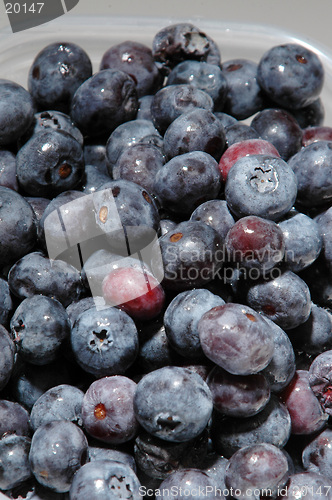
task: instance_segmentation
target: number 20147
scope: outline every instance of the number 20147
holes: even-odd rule
[[[40,14],[42,9],[44,5],[44,3],[36,3],[34,2],[30,4],[24,3],[23,4],[17,3],[6,3],[5,5],[7,15],[8,14],[14,14],[27,13]]]

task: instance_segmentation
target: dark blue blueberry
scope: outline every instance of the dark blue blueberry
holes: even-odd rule
[[[272,498],[276,497],[280,491],[286,484],[289,477],[289,466],[287,458],[281,449],[268,443],[258,443],[238,450],[230,459],[226,470],[225,479],[226,487],[230,490],[242,492],[239,496],[242,500],[252,500],[258,498],[259,494],[264,495],[264,492],[269,491]]]
[[[173,349],[171,346],[165,331],[165,327],[161,319],[156,321],[143,323],[139,331],[139,340],[140,347],[138,355],[138,361],[140,366],[144,372],[148,372],[170,365],[175,365],[179,364],[179,356]]]
[[[70,500],[80,500],[83,498],[90,498],[96,500],[103,500],[122,499],[135,500],[140,498],[140,483],[136,475],[130,466],[113,460],[96,460],[84,465],[75,475],[70,490]]]
[[[35,403],[32,408],[30,417],[31,421],[31,425],[34,431],[42,425],[50,422],[62,420],[70,421],[81,426],[82,426],[82,405],[84,394],[79,388],[67,384],[63,384],[51,388],[41,395]]]
[[[303,450],[302,455],[303,466],[306,471],[319,473],[326,477],[330,481],[332,481],[331,465],[332,459],[332,430],[328,428],[319,433]]]
[[[320,126],[323,124],[325,116],[325,110],[321,99],[319,98],[307,106],[300,108],[296,110],[292,110],[291,113],[295,118],[299,124],[302,129],[305,129],[309,127],[313,127]]]
[[[167,158],[169,159],[182,154],[195,151],[202,151],[209,154],[219,162],[225,146],[225,133],[224,128],[221,123],[212,112],[199,108],[181,115],[173,121],[166,131],[164,138],[164,150]]]
[[[160,148],[152,144],[135,144],[124,150],[119,157],[112,170],[113,180],[122,179],[134,182],[144,188],[150,193],[154,193],[154,186],[156,174],[165,165],[165,158]]]
[[[96,298],[88,296],[80,300],[71,302],[66,309],[71,325],[72,326],[73,326],[78,316],[83,312],[90,308],[95,306],[95,300],[99,300]]]
[[[224,112],[216,111],[214,113],[216,117],[220,120],[225,129],[226,129],[229,127],[238,123],[238,120],[232,116]]]
[[[46,129],[50,129],[60,131],[64,131],[70,134],[83,147],[83,138],[82,134],[78,128],[74,125],[69,115],[66,114],[59,111],[42,111],[34,115],[34,120],[31,127],[24,136],[20,138],[20,144],[21,146],[34,135]]]
[[[0,278],[0,324],[5,326],[5,327],[9,326],[9,320],[14,307],[12,299],[9,288],[8,282],[2,278]]]
[[[215,111],[222,111],[223,109],[228,90],[228,85],[225,76],[218,65],[198,61],[186,60],[175,67],[168,76],[167,85],[184,84],[189,84],[209,94],[213,101]]]
[[[176,470],[192,467],[200,467],[207,454],[208,446],[208,437],[206,432],[204,432],[196,438],[190,441],[179,443],[166,441],[153,436],[149,432],[141,431],[135,441],[134,450],[135,459],[140,470],[144,471],[145,474],[152,478],[160,479],[164,479]]]
[[[223,74],[226,79],[228,88],[226,99],[223,110],[225,112],[239,120],[244,120],[262,109],[264,105],[264,99],[262,91],[257,81],[257,64],[251,60],[245,59],[233,59],[222,63],[221,67]]]
[[[89,445],[89,458],[91,462],[97,460],[110,460],[122,463],[132,468],[136,474],[136,465],[134,457],[129,453],[113,448],[109,447],[109,446],[97,441],[95,443],[93,440],[93,445]]]
[[[140,119],[152,121],[151,105],[154,97],[153,95],[146,95],[141,97],[138,101],[139,106],[137,112],[136,119]]]
[[[11,292],[22,300],[33,295],[42,294],[58,300],[66,307],[73,301],[77,301],[84,294],[85,290],[80,274],[74,267],[64,261],[58,260],[53,261],[46,257],[40,252],[33,252],[18,260],[10,270],[8,278],[8,281]]]
[[[18,352],[23,359],[33,364],[42,365],[47,364],[55,359],[62,343],[70,335],[70,323],[69,318],[62,304],[54,298],[50,298],[42,295],[35,295],[22,301],[12,316],[10,324],[12,336]]]
[[[81,85],[74,94],[72,101],[70,114],[74,122],[83,134],[91,137],[102,136],[109,136],[112,131],[122,123],[135,118],[138,107],[138,102],[136,86],[132,78],[122,71],[109,69],[101,71],[95,74]]]
[[[110,176],[100,171],[100,170],[97,166],[85,164],[85,169],[83,181],[83,192],[87,194],[91,194],[98,190],[101,186],[110,180]]]
[[[40,220],[46,208],[50,202],[50,200],[46,198],[40,197],[25,197],[26,201],[30,204],[34,212],[37,223],[39,223]]]
[[[324,260],[331,272],[332,270],[332,208],[330,208],[325,211],[315,218],[315,222],[317,223],[318,227],[323,243],[323,254]]]
[[[83,431],[79,429],[76,425],[69,421],[61,420],[47,423],[39,427],[35,432],[32,438],[29,459],[32,472],[39,483],[57,492],[65,492],[69,491],[74,475],[88,460],[88,443]]]
[[[0,146],[3,147],[9,145],[15,144],[18,139],[27,131],[33,121],[34,109],[31,95],[22,87],[16,83],[4,79],[0,79],[0,117]]]
[[[220,55],[219,50],[215,42],[207,35],[190,23],[177,23],[166,27],[158,31],[153,40],[152,46],[152,50],[154,58],[165,74],[176,65],[187,59],[191,59],[201,61],[206,61],[212,64],[220,65]]]
[[[249,215],[254,215],[276,221],[288,212],[293,205],[297,194],[297,182],[295,174],[288,164],[280,158],[264,155],[251,155],[239,159],[232,167],[228,174],[225,189],[225,197],[228,205],[231,210],[236,216],[241,217]]]
[[[98,142],[90,141],[85,141],[83,150],[84,156],[85,165],[92,165],[94,166],[103,173],[107,175],[108,173],[106,161],[106,145]]]
[[[200,376],[187,369],[173,366],[158,369],[145,375],[138,384],[134,400],[134,405],[136,416],[140,424],[152,435],[171,442],[182,442],[191,440],[203,432],[209,420],[212,410],[212,398],[211,393],[207,385]]]
[[[208,93],[190,84],[186,83],[184,84],[177,84],[165,86],[154,95],[151,105],[151,109],[152,119],[157,129],[163,134],[164,134],[169,125],[179,116],[184,113],[192,111],[197,108],[202,108],[213,112],[214,104],[212,98]]]
[[[263,409],[270,399],[270,388],[267,380],[262,373],[242,376],[240,375],[233,375],[219,367],[215,366],[209,375],[207,382],[212,393],[214,408],[224,415],[236,417],[249,417],[258,413]]]
[[[228,459],[218,454],[218,453],[213,452],[208,454],[205,460],[201,461],[200,465],[200,469],[204,472],[216,482],[217,487],[222,491],[226,489],[225,482],[225,474],[226,468],[228,464]]]
[[[324,69],[317,55],[312,51],[299,44],[293,43],[287,43],[285,44],[276,46],[268,50],[262,57],[259,63],[257,76],[259,84],[271,100],[283,107],[291,109],[296,109],[301,108],[310,104],[318,98],[323,85],[324,75]]]
[[[0,441],[0,486],[1,490],[8,490],[17,486],[30,478],[32,474],[31,473],[29,461],[29,453],[31,440],[25,436],[13,435],[6,435]]]
[[[39,196],[50,198],[55,196],[64,191],[77,187],[83,177],[84,171],[84,160],[82,147],[71,135],[63,131],[58,131],[50,129],[32,136],[30,140],[20,149],[17,155],[17,175],[20,186],[26,193],[32,196]]]
[[[151,49],[142,43],[130,41],[125,41],[109,48],[103,55],[100,65],[100,70],[109,69],[115,69],[120,70],[128,74],[135,82],[137,90],[137,94],[139,98],[148,94],[154,94],[160,87],[162,83],[162,76],[157,67],[154,60]]]
[[[10,434],[14,434],[20,436],[25,436],[29,437],[31,431],[30,426],[30,416],[27,410],[22,406],[18,403],[2,399],[0,402],[0,437]]]
[[[19,259],[33,250],[36,242],[36,221],[33,210],[28,202],[18,193],[7,187],[0,186],[0,238],[1,242],[0,249],[0,256],[1,266],[12,264]]]
[[[262,411],[252,417],[240,418],[230,417],[226,418],[221,415],[215,414],[212,429],[212,436],[215,447],[222,454],[227,457],[231,457],[235,452],[243,447],[255,444],[264,443],[269,443],[281,448],[287,443],[291,433],[291,421],[289,413],[286,407],[276,396],[272,395],[269,402]]]
[[[260,138],[259,133],[252,127],[243,123],[239,122],[231,125],[225,129],[225,137],[227,148],[228,148],[234,144],[247,140]]]
[[[177,224],[176,222],[168,218],[165,218],[160,220],[160,230],[161,236],[162,236],[175,228]]]
[[[280,272],[282,271],[276,268],[276,276],[256,282],[252,282],[249,286],[246,296],[247,304],[257,311],[263,313],[276,323],[283,329],[292,329],[304,323],[309,317],[311,309],[311,300],[310,291],[306,283],[297,275],[291,271]]]
[[[41,50],[35,58],[30,68],[28,80],[28,87],[34,101],[40,110],[57,110],[67,113],[69,109],[74,94],[81,84],[92,75],[92,65],[88,55],[82,48],[73,43],[52,43]]]
[[[330,494],[330,489],[332,488],[332,484],[331,480],[324,475],[320,473],[308,471],[302,472],[302,471],[290,475],[288,480],[287,487],[282,490],[285,495],[282,496],[287,500],[290,500],[297,496],[298,492],[301,491],[301,499],[306,500],[317,498],[315,494],[320,495],[320,492],[326,492],[326,497],[329,498]],[[312,496],[311,492],[315,493]]]
[[[268,381],[271,391],[275,392],[279,392],[287,386],[292,379],[294,375],[296,367],[295,362],[295,355],[292,344],[288,335],[275,323],[267,317],[265,315],[264,317],[270,328],[270,332],[274,342],[274,349],[272,359],[265,369],[263,369],[261,373],[265,376]]]
[[[121,254],[130,254],[147,246],[154,239],[159,228],[159,213],[155,202],[152,197],[144,188],[133,182],[121,179],[118,179],[104,184],[95,194],[93,198],[95,210],[95,216],[98,227],[106,237],[108,243],[113,250]]]
[[[52,363],[42,366],[32,365],[28,363],[23,364],[20,360],[19,365],[15,370],[9,384],[10,390],[16,401],[17,401],[30,411],[34,404],[42,394],[52,387],[62,384],[71,384],[71,378],[68,367],[64,359],[59,359]]]
[[[18,191],[19,189],[16,172],[16,159],[15,155],[11,152],[6,150],[0,150],[0,185]]]
[[[106,146],[106,154],[108,165],[108,169],[111,176],[112,170],[122,152],[126,151],[128,147],[141,142],[146,144],[148,143],[145,139],[152,136],[160,136],[159,132],[156,129],[151,121],[147,120],[131,120],[120,125],[113,131],[108,140]]]
[[[285,254],[284,258],[287,269],[288,269],[294,272],[299,272],[312,264],[317,258],[320,253],[322,246],[322,239],[319,233],[319,228],[315,221],[305,214],[294,211],[290,211],[282,221],[278,224],[283,233],[285,245]]]
[[[164,322],[166,334],[171,346],[181,355],[188,359],[204,359],[204,357],[200,342],[198,330],[198,323],[203,314],[214,307],[225,304],[224,300],[218,296],[205,289],[193,289],[195,290],[186,291],[179,294],[173,299],[167,308],[164,315]]]
[[[119,309],[113,308],[107,308],[102,310],[98,310],[94,307],[87,310],[81,314],[77,319],[71,333],[71,344],[73,352],[78,363],[84,370],[98,377],[100,377],[124,373],[135,361],[138,351],[138,336],[135,324],[131,318],[124,312]]]
[[[215,230],[202,222],[196,221],[187,221],[179,224],[171,231],[159,238],[157,244],[161,252],[162,262],[156,257],[152,259],[152,271],[163,280],[163,284],[166,288],[180,291],[203,286],[214,279],[216,274],[223,264],[224,254],[221,238]]]
[[[204,314],[199,321],[198,326],[198,331],[202,349],[205,355],[212,361],[230,373],[236,375],[249,375],[257,373],[266,367],[272,359],[274,348],[273,339],[270,332],[269,326],[263,317],[247,306],[235,303],[228,303],[226,304],[217,306],[211,309]]]
[[[200,221],[210,226],[218,232],[223,240],[225,239],[228,232],[235,222],[234,218],[230,212],[226,200],[210,200],[199,205],[191,214],[190,220],[196,221]]]
[[[159,200],[162,206],[166,209],[179,214],[190,214],[201,203],[207,200],[216,198],[219,193],[221,184],[220,179],[220,173],[217,162],[210,154],[202,151],[193,151],[176,156],[170,160],[161,168],[156,172],[153,191]]]
[[[256,114],[251,123],[251,127],[256,130],[260,137],[264,140],[268,141],[274,145],[282,158],[286,161],[300,150],[302,145],[302,136],[303,132],[295,118],[287,111],[280,109],[267,108]]]
[[[328,350],[318,354],[311,363],[309,369],[309,383],[312,390],[320,403],[324,413],[330,416],[332,415],[332,402],[331,398],[332,380],[332,350]],[[331,331],[331,314],[330,316],[330,333]]]
[[[312,304],[310,316],[307,320],[296,328],[288,332],[293,344],[299,351],[303,351],[307,353],[317,355],[326,350],[332,349],[332,338],[331,334],[332,328],[332,314],[327,310],[314,304]]]
[[[292,168],[296,176],[298,185],[298,192],[297,199],[298,203],[307,207],[313,207],[323,205],[332,201],[332,142],[328,141],[317,141],[303,148],[288,161],[289,166]]]
[[[205,498],[213,500],[216,498],[216,484],[214,479],[200,469],[189,468],[187,469],[175,471],[171,474],[162,482],[157,490],[156,500],[164,500],[172,498],[175,500],[181,500],[182,496],[184,496],[190,500],[194,500],[198,496],[197,493],[203,491]]]

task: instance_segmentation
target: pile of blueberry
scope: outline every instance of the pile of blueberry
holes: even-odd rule
[[[102,57],[99,71],[93,75],[90,57],[74,43],[54,43],[42,49],[30,66],[27,90],[9,80],[0,80],[0,488],[12,500],[79,500],[197,498],[251,500],[332,499],[332,288],[332,127],[323,126],[324,110],[320,97],[325,74],[317,54],[293,42],[268,49],[258,63],[244,59],[221,61],[220,50],[211,38],[189,23],[178,23],[158,31],[151,48],[129,40],[112,47]]]

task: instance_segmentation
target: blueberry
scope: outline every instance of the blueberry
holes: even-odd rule
[[[115,308],[109,308],[98,311],[95,307],[87,310],[78,316],[71,333],[71,343],[73,352],[78,363],[84,370],[98,377],[124,373],[135,360],[138,352],[138,346],[137,329],[132,319],[124,312]]]
[[[215,499],[216,497],[215,493],[216,485],[214,479],[209,476],[204,472],[198,469],[191,468],[174,472],[162,482],[157,491],[156,500],[163,500],[169,498],[174,498],[174,500],[181,500],[182,495],[191,500],[196,498],[198,492],[203,491],[206,498],[211,499]]]
[[[328,349],[328,351],[318,354],[312,362],[309,368],[309,383],[311,388],[321,405],[325,413],[330,416],[332,413],[331,394],[332,372],[331,374],[332,362],[332,351]]]
[[[281,398],[288,410],[291,418],[292,434],[305,435],[315,434],[326,426],[328,418],[328,414],[324,412],[318,400],[312,390],[309,383],[309,372],[306,370],[300,370],[298,369],[289,385],[281,392]]]
[[[48,198],[54,197],[60,193],[69,189],[73,189],[79,185],[84,173],[84,164],[83,151],[81,146],[71,135],[66,132],[49,129],[32,136],[30,140],[20,149],[17,155],[17,174],[20,187],[28,194],[32,196],[42,196]]]
[[[24,198],[28,201],[28,202],[32,208],[37,222],[38,224],[43,214],[50,201],[49,199],[41,197],[28,197],[28,196]]]
[[[311,309],[311,301],[310,290],[304,281],[297,275],[291,271],[280,272],[280,269],[276,269],[278,272],[275,277],[254,282],[249,286],[246,296],[246,300],[249,306],[259,312],[263,313],[278,324],[281,328],[290,329],[297,327],[306,321],[309,317]]]
[[[224,241],[228,232],[235,223],[234,219],[228,208],[226,201],[224,200],[215,199],[207,201],[198,206],[191,214],[190,220],[195,221],[201,221],[215,229],[217,233],[221,236],[222,240]]]
[[[32,99],[29,93],[22,87],[16,83],[4,79],[0,79],[0,88],[1,116],[0,127],[1,131],[0,136],[0,146],[2,147],[14,144],[27,130],[30,126],[33,120],[34,111]]]
[[[182,154],[195,151],[202,151],[209,154],[218,161],[223,153],[225,145],[225,134],[223,126],[213,113],[204,109],[198,108],[190,112],[181,115],[173,121],[167,129],[164,136],[164,150],[167,158],[169,159]]]
[[[329,427],[321,432],[303,449],[302,458],[304,467],[306,471],[319,473],[325,476],[330,481],[332,480],[331,465],[331,446],[332,432]]]
[[[198,88],[194,85],[185,83],[186,84],[176,84],[165,86],[153,96],[151,104],[151,116],[155,126],[163,135],[170,124],[180,115],[191,111],[197,108],[202,108],[209,111],[213,111],[214,104],[211,96],[206,92]]]
[[[86,392],[83,399],[82,406],[82,415],[84,427],[88,434],[101,441],[115,445],[129,441],[134,437],[138,429],[138,423],[135,417],[133,403],[134,396],[136,391],[136,384],[129,378],[122,376],[114,376],[101,378],[92,383]]]
[[[226,128],[225,131],[225,139],[227,148],[228,148],[235,144],[243,141],[259,139],[260,137],[259,133],[252,127],[243,123],[239,122]]]
[[[218,48],[213,40],[207,35],[190,23],[178,23],[166,27],[158,31],[155,36],[152,43],[152,50],[154,58],[159,65],[166,74],[177,64],[187,59],[192,59],[200,61],[206,61],[218,65],[220,62],[220,54]]]
[[[16,158],[14,154],[10,151],[4,150],[0,150],[0,185],[14,190],[15,191],[19,191],[19,186],[17,181],[16,168]]]
[[[325,116],[325,109],[323,104],[321,98],[318,98],[310,104],[296,110],[292,110],[291,112],[299,124],[302,129],[322,126]]]
[[[28,80],[28,87],[34,101],[40,110],[56,110],[68,113],[70,106],[74,94],[80,85],[92,75],[92,65],[89,57],[82,48],[73,43],[52,43],[41,50],[35,58],[30,68]]]
[[[84,293],[84,288],[80,274],[72,265],[60,260],[50,260],[40,252],[33,252],[28,254],[18,261],[11,267],[8,278],[8,281],[11,292],[22,300],[37,294],[42,294],[58,300],[66,307],[73,301],[78,300]]]
[[[128,465],[112,460],[97,460],[84,465],[74,476],[70,490],[70,500],[81,500],[82,498],[89,498],[97,500],[126,499],[133,500],[140,498],[140,482],[132,469]]]
[[[270,496],[275,497],[286,484],[289,476],[289,467],[286,456],[280,449],[273,445],[266,443],[261,443],[242,448],[235,453],[230,459],[226,469],[225,482],[227,487],[240,492],[236,497],[242,500],[257,498],[259,497],[258,491],[263,493],[269,490]]]
[[[23,359],[33,364],[42,365],[47,364],[55,359],[60,347],[62,343],[70,334],[70,324],[68,316],[62,304],[58,300],[40,295],[35,295],[22,301],[14,313],[10,323],[11,331],[17,350]]]
[[[318,227],[323,244],[323,253],[324,261],[331,271],[332,269],[332,237],[331,239],[332,233],[332,209],[330,208],[325,211],[315,218],[315,221],[318,225]]]
[[[317,55],[312,51],[299,44],[293,43],[287,43],[272,48],[263,55],[259,63],[257,76],[259,84],[269,97],[280,106],[291,109],[296,109],[301,108],[310,104],[318,98],[323,85],[324,75],[322,64]]]
[[[161,139],[160,135],[151,121],[147,120],[130,120],[125,123],[119,124],[111,134],[106,145],[106,158],[107,158],[109,174],[111,175],[113,167],[117,162],[121,154],[129,147],[139,143],[149,144],[148,137],[155,136]]]
[[[173,212],[190,214],[195,208],[198,205],[204,201],[216,198],[220,190],[220,175],[217,163],[213,157],[205,152],[201,151],[193,151],[176,156],[166,163],[163,168],[159,169],[155,176],[153,191],[164,207]]]
[[[114,180],[122,179],[134,182],[144,188],[150,193],[154,193],[154,188],[155,178],[158,172],[163,166],[165,163],[165,158],[160,148],[152,144],[135,144],[124,150],[113,167],[112,174]]]
[[[0,441],[0,486],[1,490],[9,490],[19,485],[31,477],[31,473],[29,461],[29,453],[31,440],[25,436],[13,435],[5,435]]]
[[[83,149],[85,164],[88,165],[92,165],[98,168],[102,173],[106,174],[108,173],[107,169],[106,160],[106,145],[97,141],[91,141],[85,140]]]
[[[322,247],[322,239],[319,232],[319,228],[314,220],[305,214],[294,211],[290,211],[281,222],[278,224],[283,233],[285,245],[285,257],[284,257],[287,269],[295,272],[299,272],[312,264],[317,259]]]
[[[225,474],[226,468],[228,464],[228,459],[222,456],[215,452],[210,452],[207,456],[205,460],[201,463],[200,469],[204,472],[216,482],[217,488],[222,491],[226,490],[225,479]]]
[[[238,417],[249,417],[260,412],[268,402],[270,397],[270,388],[267,380],[262,373],[242,376],[240,375],[233,375],[224,370],[219,367],[215,367],[210,373],[207,381],[213,397],[214,408],[224,415]]]
[[[76,425],[71,422],[62,420],[47,423],[39,427],[35,432],[32,438],[29,459],[32,472],[39,483],[57,492],[65,492],[69,491],[74,475],[88,460],[88,444],[85,435]]]
[[[142,119],[152,121],[151,106],[154,95],[146,95],[141,97],[138,101],[139,106],[137,112],[136,119]]]
[[[162,77],[155,63],[151,49],[142,43],[130,41],[125,41],[109,48],[103,55],[100,65],[100,70],[109,69],[118,69],[128,74],[134,81],[136,85],[138,98],[148,94],[154,94],[160,87],[162,83]]]
[[[314,142],[322,141],[331,141],[332,139],[332,128],[327,126],[314,126],[306,128],[304,131],[303,129],[302,145],[305,147]]]
[[[10,292],[8,282],[4,279],[0,277],[0,324],[6,327],[10,326],[9,325],[9,320],[14,307],[12,298]]]
[[[152,270],[157,277],[163,278],[162,285],[167,289],[171,289],[179,291],[203,286],[212,280],[221,268],[224,260],[224,253],[221,238],[215,230],[202,222],[196,221],[187,221],[179,224],[171,231],[159,238],[158,245],[161,251],[162,263],[154,254],[152,260]]]
[[[160,479],[165,479],[174,471],[190,467],[200,467],[207,454],[208,446],[208,439],[206,431],[192,440],[179,443],[166,441],[156,437],[145,431],[141,431],[135,441],[134,450],[134,456],[140,470],[144,471],[149,477]]]
[[[129,466],[136,474],[136,468],[137,470],[136,463],[134,457],[130,454],[124,451],[118,450],[107,446],[102,443],[97,441],[95,444],[93,441],[93,446],[89,445],[89,457],[90,461],[101,460],[110,460],[122,463]]]
[[[212,98],[215,111],[222,111],[224,106],[228,90],[228,82],[219,66],[211,63],[188,60],[186,60],[175,67],[168,76],[167,85],[172,85],[189,84],[207,93]]]
[[[62,420],[70,421],[79,425],[82,425],[82,405],[84,393],[77,387],[66,384],[62,384],[49,389],[43,394],[42,394],[34,404],[31,411],[31,425],[34,431],[41,426],[50,422]]]
[[[136,416],[140,424],[152,435],[171,442],[181,442],[188,441],[198,436],[205,428],[211,415],[212,409],[212,398],[211,393],[207,385],[200,376],[187,369],[173,366],[158,369],[145,375],[138,384],[134,400],[134,405]]]
[[[223,305],[217,306],[211,309],[204,314],[199,321],[198,326],[199,337],[203,351],[208,358],[222,368],[235,375],[247,375],[256,373],[260,371],[268,365],[272,358],[274,347],[272,338],[270,334],[269,327],[264,318],[249,307],[239,304],[229,303]]]
[[[94,74],[92,77],[87,79],[76,91],[72,99],[70,114],[74,122],[83,134],[91,137],[104,136],[109,136],[113,130],[123,122],[134,119],[136,115],[138,107],[138,102],[136,86],[132,78],[122,71],[115,69],[107,69]]]
[[[214,113],[216,117],[220,120],[225,129],[226,129],[231,126],[236,124],[238,121],[237,119],[230,115],[226,113],[219,111],[215,111]]]
[[[0,402],[0,434],[1,438],[6,435],[13,434],[19,436],[23,436],[30,437],[30,417],[29,413],[23,406],[18,403],[2,399]]]
[[[30,252],[34,249],[36,238],[36,220],[32,209],[29,203],[18,193],[9,188],[0,186],[0,196],[1,200],[0,209],[0,237],[1,241],[0,254],[1,263],[2,267],[9,264],[13,264],[17,260]]]
[[[272,444],[279,448],[283,448],[289,439],[291,431],[291,421],[289,413],[286,407],[276,396],[272,395],[270,400],[263,410],[256,415],[250,417],[240,418],[230,417],[226,418],[222,416],[215,415],[212,428],[212,436],[216,449],[226,457],[232,456],[235,452],[243,447],[255,444],[266,443]]]
[[[104,184],[110,180],[110,176],[103,173],[100,170],[97,166],[85,164],[85,169],[83,181],[83,192],[87,194],[91,194],[95,192]]]
[[[228,174],[225,189],[225,197],[230,209],[236,216],[241,217],[248,215],[254,215],[276,221],[288,212],[294,204],[297,193],[297,182],[295,174],[288,164],[281,159],[267,155],[253,155],[240,158],[233,166]]]
[[[164,322],[166,334],[171,346],[181,355],[188,359],[204,359],[203,352],[200,343],[198,331],[198,323],[203,314],[212,308],[226,303],[221,298],[204,289],[195,289],[188,291],[182,292],[175,297],[168,306],[164,315]]]
[[[330,202],[332,198],[332,184],[331,180],[332,158],[332,141],[319,141],[308,145],[291,158],[288,163],[296,175],[298,186],[298,190],[297,199],[298,203],[307,207],[313,207],[323,205]]]
[[[332,485],[331,480],[322,474],[317,472],[299,472],[295,474],[290,474],[288,482],[287,487],[281,490],[285,494],[284,498],[288,500],[292,499],[296,496],[298,491],[301,491],[301,497],[303,500],[307,500],[316,498],[316,494],[320,496],[320,492],[325,492],[327,498],[331,498],[330,489]],[[312,495],[311,490],[313,493]]]
[[[310,315],[307,320],[296,328],[291,330],[288,332],[293,344],[297,349],[310,354],[318,355],[324,351],[332,349],[332,340],[331,336],[332,322],[332,316],[330,312],[324,308],[320,307],[315,304],[312,304]]]

